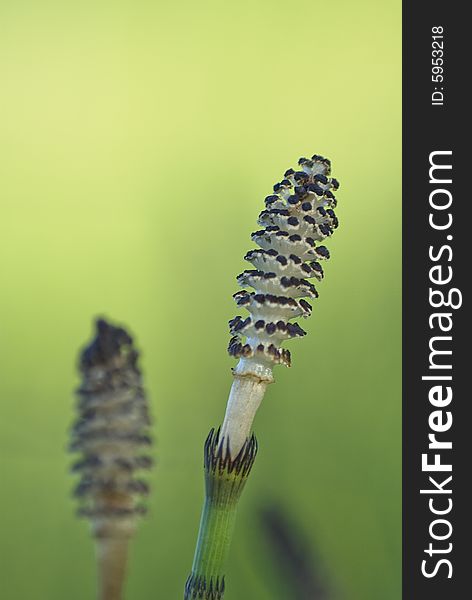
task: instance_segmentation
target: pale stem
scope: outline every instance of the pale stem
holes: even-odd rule
[[[236,374],[230,391],[225,415],[221,431],[221,438],[228,438],[231,456],[235,457],[241,449],[251,433],[252,425],[257,411],[264,396],[269,380],[260,378],[253,375],[240,375]]]
[[[128,544],[129,540],[127,537],[99,537],[96,541],[96,546],[98,569],[98,600],[121,600],[126,572]]]

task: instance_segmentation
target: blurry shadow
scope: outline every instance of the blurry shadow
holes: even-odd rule
[[[333,596],[329,590],[328,582],[315,552],[313,543],[308,539],[301,530],[280,506],[275,505],[266,507],[260,511],[260,520],[265,540],[269,548],[270,557],[275,564],[274,573],[278,574],[290,590],[290,600],[332,600]]]

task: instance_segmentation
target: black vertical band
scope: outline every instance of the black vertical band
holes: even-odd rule
[[[403,2],[403,598],[407,600],[463,599],[471,594],[466,582],[472,574],[468,535],[471,528],[467,509],[472,502],[472,495],[466,488],[471,479],[472,439],[472,421],[468,418],[472,396],[467,378],[468,338],[471,334],[466,283],[470,278],[472,255],[469,244],[472,234],[468,224],[472,195],[465,185],[472,166],[465,142],[470,128],[469,104],[471,43],[472,31],[465,13],[466,4],[452,1],[419,0],[415,2]]]

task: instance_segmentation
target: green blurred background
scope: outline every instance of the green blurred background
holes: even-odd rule
[[[210,427],[221,421],[231,380],[227,322],[236,313],[232,298],[258,214],[271,187],[300,156],[319,152],[333,159],[333,173],[341,182],[338,212],[342,225],[328,245],[333,253],[304,339],[292,344],[293,368],[278,370],[255,423],[261,451],[241,503],[228,577],[227,600],[292,599],[260,524],[260,509],[277,504],[312,543],[332,596],[354,600],[397,600],[400,596],[400,382],[400,281],[401,6],[399,1],[267,1],[40,1],[0,1],[0,194],[0,331],[1,597],[10,600],[77,600],[94,597],[94,560],[87,524],[75,519],[65,446],[72,417],[76,354],[92,334],[92,319],[99,314],[130,327],[142,352],[142,365],[155,419],[157,467],[151,476],[150,514],[133,543],[127,599],[179,599],[191,564],[203,493],[202,444]]]

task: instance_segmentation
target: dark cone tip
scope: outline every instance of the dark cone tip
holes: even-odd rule
[[[95,337],[92,341],[83,351],[80,360],[80,366],[82,370],[96,366],[105,365],[114,358],[121,355],[128,354],[128,362],[130,366],[134,366],[138,357],[138,353],[131,348],[133,340],[131,336],[127,333],[125,329],[111,325],[103,317],[96,320],[96,333]]]

